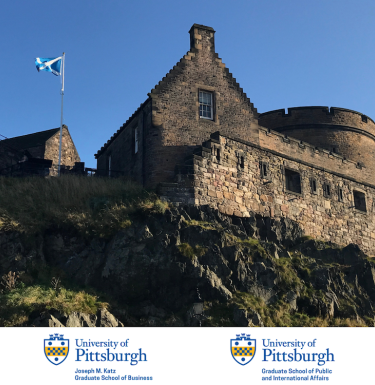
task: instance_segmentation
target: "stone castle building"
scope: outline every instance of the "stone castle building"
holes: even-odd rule
[[[17,166],[26,161],[35,163],[36,160],[50,160],[49,166],[50,168],[49,174],[53,175],[57,173],[60,133],[60,127],[48,130],[42,131],[26,135],[5,139],[0,141],[0,174],[7,175],[13,169],[17,169]],[[76,162],[80,162],[80,158],[70,134],[67,126],[63,124],[62,136],[61,165],[69,167],[73,167]]]
[[[158,187],[161,195],[172,202],[212,206],[229,215],[247,217],[251,212],[275,218],[287,217],[298,222],[306,234],[339,244],[355,243],[371,254],[375,244],[375,223],[374,219],[375,195],[375,122],[367,116],[347,109],[330,107],[302,107],[259,113],[215,51],[214,30],[210,27],[194,24],[190,30],[190,50],[149,93],[148,97],[127,121],[96,154],[98,174],[111,176],[124,175],[148,187]]]

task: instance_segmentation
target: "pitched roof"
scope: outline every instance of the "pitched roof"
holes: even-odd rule
[[[42,145],[50,138],[61,129],[59,128],[49,129],[51,130],[42,131],[26,135],[5,139],[0,141],[0,146],[4,145],[16,150],[23,150],[28,148],[35,147]]]
[[[94,156],[95,156],[96,160],[114,140],[128,125],[136,115],[146,104],[150,99],[151,98],[147,98],[137,109],[128,119],[112,136],[101,148]]]

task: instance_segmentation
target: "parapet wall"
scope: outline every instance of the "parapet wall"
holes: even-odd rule
[[[315,146],[322,147],[328,150],[342,155],[347,158],[365,165],[370,168],[373,173],[375,170],[375,124],[373,120],[367,116],[358,112],[346,109],[333,107],[300,107],[296,108],[289,108],[286,113],[284,109],[267,112],[259,115],[259,124],[267,128],[309,143]]]
[[[219,209],[223,213],[240,217],[246,217],[255,212],[264,216],[289,218],[299,223],[305,234],[324,240],[343,245],[355,243],[370,255],[374,249],[375,240],[374,208],[375,186],[359,182],[355,179],[303,161],[298,161],[272,150],[268,150],[255,145],[216,134],[202,148],[201,156],[193,155],[191,172],[179,175],[180,183],[162,187],[162,194],[165,198],[183,203],[193,203],[197,205],[209,205]],[[290,173],[299,175],[301,191],[297,193],[290,190],[287,183]],[[354,198],[359,194],[365,198],[365,209],[359,209]],[[328,162],[337,163],[343,160],[329,157],[329,152],[318,155]],[[262,164],[266,165],[268,175],[262,175]],[[355,163],[348,163],[347,167],[357,171]],[[316,192],[312,191],[311,180],[315,180]],[[325,196],[327,184],[329,187],[329,196]]]
[[[375,136],[375,122],[369,117],[359,112],[347,109],[335,107],[313,106],[307,107],[298,107],[288,108],[286,113],[284,109],[275,110],[259,114],[259,124],[267,128],[274,129],[295,125],[316,124],[330,124],[355,128]]]

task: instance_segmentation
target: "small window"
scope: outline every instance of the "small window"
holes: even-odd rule
[[[338,200],[339,202],[343,202],[343,191],[341,187],[338,187]]]
[[[365,212],[367,211],[366,208],[366,203],[365,194],[362,192],[354,190],[353,192],[354,200],[354,207],[358,210]]]
[[[326,198],[330,198],[331,196],[331,192],[330,185],[328,183],[324,183],[322,187],[323,191],[323,196]]]
[[[111,176],[111,170],[112,166],[111,155],[109,155],[108,158],[108,176]]]
[[[138,128],[135,128],[134,131],[134,153],[135,155],[138,151]]]
[[[199,91],[199,112],[200,118],[202,118],[212,120],[213,118],[213,94],[209,92]]]
[[[216,158],[219,163],[220,161],[220,149],[217,149],[216,152]]]
[[[260,162],[260,170],[261,178],[267,178],[268,180],[269,176],[268,164],[264,162]]]
[[[317,194],[317,187],[316,180],[314,178],[310,178],[310,184],[311,194]]]
[[[240,158],[240,168],[244,169],[244,158],[242,155]]]
[[[300,173],[289,169],[285,169],[285,184],[286,190],[296,193],[301,194],[301,182]]]

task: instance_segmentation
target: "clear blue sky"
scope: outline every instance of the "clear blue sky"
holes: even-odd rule
[[[128,118],[146,98],[147,94],[189,49],[189,29],[194,22],[215,28],[216,50],[260,113],[279,108],[311,105],[334,106],[357,110],[375,119],[375,75],[375,0],[254,0],[231,1],[215,0],[195,1],[70,0],[58,1],[15,0],[2,3],[0,10],[1,55],[0,68],[0,134],[11,137],[58,127],[60,123],[60,79],[49,73],[38,73],[34,64],[35,57],[54,57],[66,52],[66,75],[64,105],[64,122],[68,126],[82,160],[89,167],[96,167],[95,153]]]

